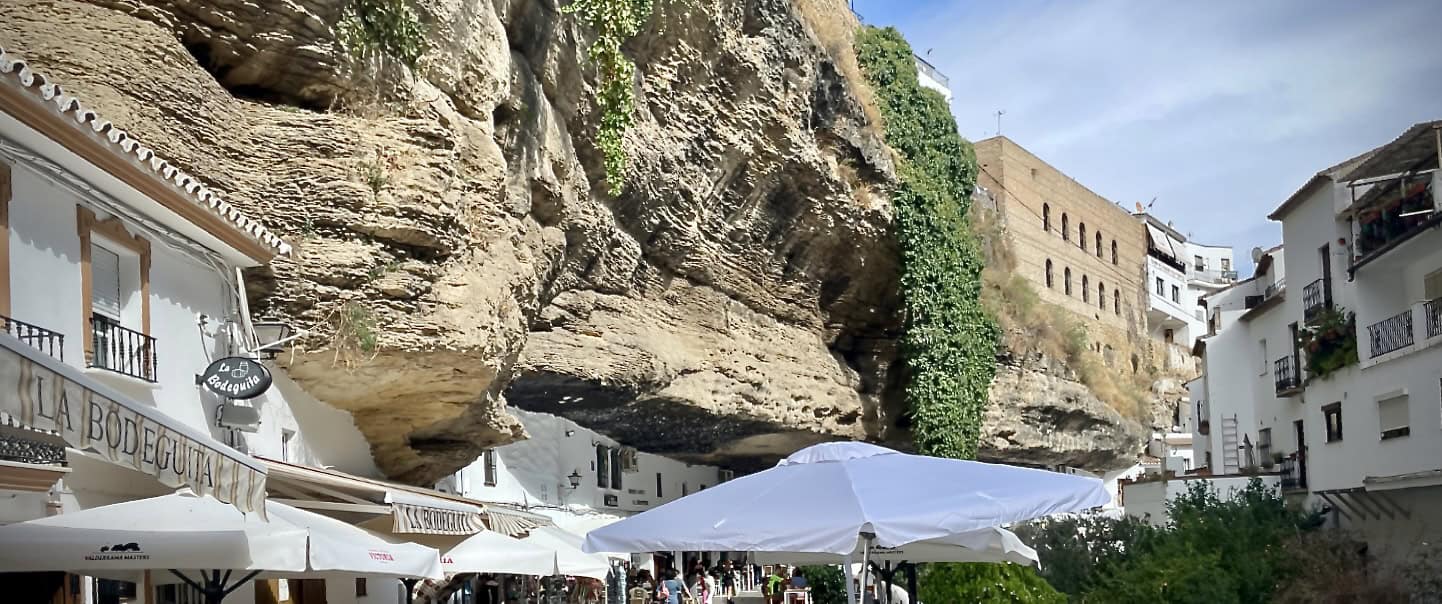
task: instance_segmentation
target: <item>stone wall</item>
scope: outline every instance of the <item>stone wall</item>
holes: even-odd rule
[[[1146,349],[1144,261],[1146,240],[1144,226],[1125,210],[1093,192],[1007,138],[998,136],[974,143],[980,169],[979,182],[997,199],[1004,234],[1014,255],[1016,271],[1029,281],[1043,302],[1064,308],[1084,322],[1091,342],[1117,350]],[[1046,267],[1048,259],[1052,264],[1052,283],[1047,284]],[[1096,247],[1096,234],[1101,233],[1103,246],[1099,257]],[[1071,275],[1071,295],[1067,294],[1066,277],[1069,268]],[[1150,353],[1139,356],[1139,364],[1150,362]],[[1050,229],[1044,229],[1044,216],[1049,214]],[[1062,231],[1064,216],[1068,227],[1065,238]],[[1114,263],[1112,255],[1113,242],[1118,250]],[[1099,287],[1104,289],[1104,301],[1098,298]],[[1084,225],[1086,231],[1084,243],[1079,232]]]

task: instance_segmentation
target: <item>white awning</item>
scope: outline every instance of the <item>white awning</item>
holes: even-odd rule
[[[270,472],[272,494],[287,505],[331,513],[345,513],[367,515],[391,515],[390,532],[400,534],[469,535],[485,529],[490,509],[481,503],[451,494],[418,487],[352,475],[331,469],[303,466],[261,457]]]
[[[1159,251],[1170,256],[1174,259],[1180,262],[1186,262],[1185,245],[1179,240],[1151,223],[1147,224],[1148,234],[1152,242],[1152,246]]]
[[[512,537],[521,537],[535,528],[552,525],[551,521],[545,517],[518,510],[510,509],[494,505],[487,505],[487,519],[491,529],[502,534]]]
[[[31,428],[58,432],[67,444],[78,449],[93,451],[112,462],[152,476],[168,487],[187,487],[196,493],[211,496],[246,513],[255,512],[264,516],[267,470],[262,463],[219,442],[201,430],[192,427],[148,405],[136,401],[7,334],[0,334],[0,408]]]

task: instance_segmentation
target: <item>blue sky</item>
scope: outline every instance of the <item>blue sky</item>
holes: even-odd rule
[[[1442,118],[1442,2],[1432,0],[1349,2],[1290,0],[1193,2],[1105,1],[856,0],[855,8],[869,24],[897,26],[914,48],[949,77],[955,97],[952,107],[962,135],[974,141],[997,134],[996,110],[1004,110],[1000,131],[1098,193],[1127,207],[1157,198],[1151,211],[1203,243],[1233,245],[1242,275],[1250,274],[1250,247],[1280,242],[1280,227],[1265,216],[1317,171],[1388,141],[1416,122]]]

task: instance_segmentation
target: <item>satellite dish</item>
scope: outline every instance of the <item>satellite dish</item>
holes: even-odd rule
[[[1264,254],[1263,248],[1259,247],[1254,247],[1251,251],[1252,260],[1254,264],[1259,262]]]

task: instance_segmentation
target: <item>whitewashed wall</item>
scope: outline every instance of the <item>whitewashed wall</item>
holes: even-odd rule
[[[497,448],[497,485],[484,485],[484,458],[479,459],[439,486],[479,500],[525,505],[561,506],[581,506],[597,510],[632,512],[642,511],[682,497],[683,489],[691,492],[718,484],[721,472],[714,466],[694,465],[647,453],[638,454],[638,472],[623,473],[623,490],[597,487],[596,444],[615,447],[620,444],[562,417],[513,409],[513,413],[521,420],[530,436],[527,440]],[[567,478],[574,471],[582,476],[579,487],[571,490]],[[617,505],[609,506],[604,502],[607,494],[617,497]],[[662,494],[656,495],[657,474],[661,474]]]

